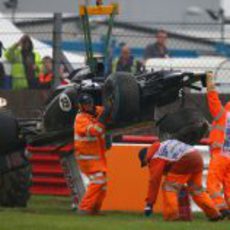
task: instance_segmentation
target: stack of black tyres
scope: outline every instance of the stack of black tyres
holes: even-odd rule
[[[31,167],[27,158],[25,155],[25,143],[22,137],[20,137],[20,129],[18,125],[17,121],[14,116],[10,115],[9,113],[0,111],[0,206],[9,207],[25,207],[30,197],[29,188],[31,184],[31,180],[32,176]]]
[[[1,174],[0,179],[0,206],[7,207],[26,207],[30,197],[29,187],[31,186],[31,169],[30,165],[28,165],[21,168],[15,169],[3,174]]]

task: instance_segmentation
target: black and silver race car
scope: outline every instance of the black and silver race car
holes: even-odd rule
[[[96,76],[87,67],[77,71],[70,76],[71,84],[61,86],[54,90],[51,96],[48,100],[46,108],[43,115],[44,128],[49,131],[69,126],[71,127],[77,111],[77,100],[79,93],[86,92],[90,94],[94,97],[96,104],[101,105],[109,99],[113,101],[112,119],[111,126],[125,126],[130,123],[137,123],[144,120],[152,119],[155,105],[156,106],[160,107],[171,103],[183,96],[183,89],[187,87],[199,90],[200,88],[193,84],[200,81],[205,88],[205,73],[195,74],[191,72],[170,71],[144,72],[134,75],[123,72],[117,72],[105,78]]]

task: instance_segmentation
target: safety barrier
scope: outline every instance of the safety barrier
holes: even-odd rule
[[[124,143],[152,143],[158,140],[159,140],[157,136],[147,135],[137,135],[139,136],[133,135],[123,135],[121,139],[121,142]],[[201,145],[208,145],[209,143],[209,139],[207,138],[203,138],[200,142]]]
[[[66,185],[64,178],[63,171],[59,162],[60,157],[58,153],[53,151],[55,148],[54,146],[50,146],[40,147],[34,148],[29,146],[27,150],[32,153],[31,161],[32,165],[33,180],[32,178],[33,185],[31,189],[32,194],[49,195],[57,195],[68,196],[70,192]],[[122,137],[122,142],[137,143],[153,143],[159,139],[155,136],[139,136],[127,135]],[[63,151],[63,149],[60,150]]]
[[[61,148],[57,150],[56,146],[34,147],[28,146],[27,149],[32,155],[30,160],[32,164],[32,174],[33,172],[32,185],[31,190],[32,194],[49,195],[54,195],[69,196],[70,192],[65,183],[63,171],[59,162],[60,154],[61,153],[70,151],[73,146],[69,145]]]
[[[138,153],[141,148],[146,147],[158,138],[150,136],[124,136],[122,139],[130,142],[134,142],[144,141],[138,144],[134,143],[114,143],[112,148],[108,153],[108,162],[109,168],[108,175],[109,179],[108,186],[108,194],[104,203],[103,208],[105,210],[114,210],[137,211],[143,210],[145,197],[146,196],[148,179],[148,169],[140,169],[140,164],[137,157]],[[32,194],[49,195],[69,196],[70,192],[66,185],[64,178],[62,169],[59,162],[59,154],[53,151],[54,147],[41,148],[31,149],[32,155],[31,159],[33,175],[33,184],[31,188]],[[201,151],[204,159],[206,169],[209,161],[208,146],[201,145],[195,147]],[[160,211],[161,207],[161,198],[160,196],[157,202],[156,211]],[[203,182],[205,182],[207,174],[205,170]],[[193,210],[197,210],[197,207],[193,205]],[[61,151],[65,151],[65,149],[61,149]],[[69,145],[68,150],[71,148]]]

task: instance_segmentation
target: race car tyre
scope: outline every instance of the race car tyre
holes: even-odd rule
[[[49,132],[51,132],[57,130],[61,130],[68,127],[73,127],[73,125],[77,111],[78,111],[77,104],[77,99],[78,93],[77,89],[73,86],[69,86],[63,91],[54,92],[54,94],[57,93],[57,95],[52,99],[50,101],[46,107],[43,117],[43,125],[45,130]]]
[[[23,146],[23,141],[20,134],[20,128],[16,119],[15,116],[14,116],[8,112],[1,111],[0,114],[0,155],[6,154],[8,152],[13,151],[21,146]]]
[[[130,121],[135,120],[139,117],[140,113],[140,97],[139,88],[137,83],[134,77],[129,73],[121,72],[117,72],[113,74],[112,74],[107,78],[105,82],[103,96],[104,94],[104,100],[107,100],[108,98],[112,98],[113,103],[112,108],[112,121]]]
[[[200,140],[200,139],[204,137],[208,130],[208,123],[204,117],[200,112],[195,109],[191,108],[183,108],[173,113],[168,114],[159,121],[157,125],[159,128],[159,136],[161,140],[172,139],[177,139],[186,143],[191,144],[197,144]]]
[[[31,167],[32,166],[28,165],[27,166],[22,168],[16,169],[7,173],[0,175],[0,206],[7,207],[26,207],[30,196],[29,188],[31,184]]]

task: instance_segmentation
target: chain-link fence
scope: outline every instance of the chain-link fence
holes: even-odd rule
[[[121,47],[125,44],[130,47],[132,56],[142,61],[146,46],[156,42],[156,35],[158,30],[162,30],[166,31],[168,37],[165,44],[169,52],[168,58],[164,59],[153,59],[147,63],[149,69],[180,69],[186,71],[205,71],[212,70],[215,74],[218,82],[223,83],[229,82],[230,63],[229,59],[230,53],[230,26],[219,23],[184,23],[186,22],[178,23],[142,22],[127,22],[115,21],[114,26],[110,49],[110,55],[113,60],[119,56],[121,51]],[[15,18],[16,26],[4,28],[4,23],[2,23],[1,38],[4,47],[7,48],[19,40],[22,34],[26,34],[44,43],[40,43],[35,47],[37,52],[41,53],[42,56],[52,55],[53,33],[53,23],[52,14],[45,17],[31,15],[30,17]],[[72,53],[77,56],[74,56],[68,60],[73,64],[82,64],[85,58],[84,47],[84,38],[80,19],[75,16],[64,16],[62,24],[62,49]],[[104,17],[97,18],[90,18],[93,47],[95,53],[102,54],[104,49],[104,42],[108,27]],[[46,53],[47,49],[47,44],[49,45],[50,51]],[[2,18],[4,22],[10,18]],[[7,60],[2,61],[7,62]]]

